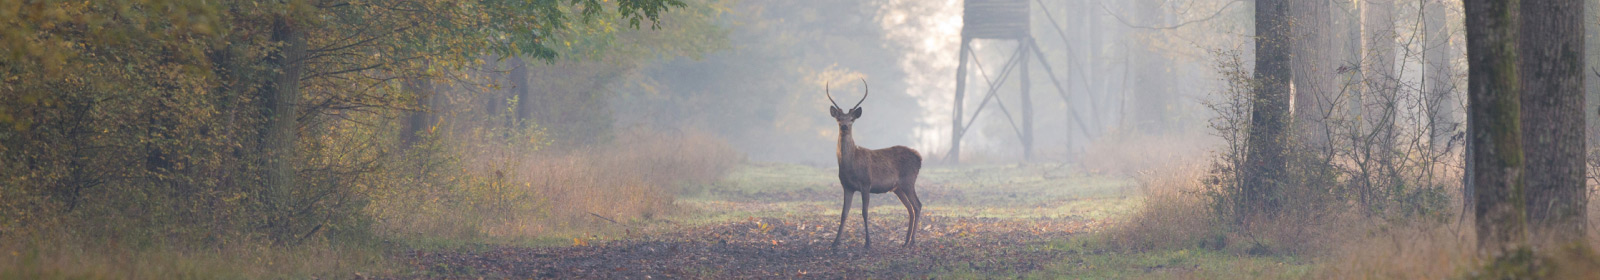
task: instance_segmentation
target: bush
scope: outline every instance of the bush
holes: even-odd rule
[[[1241,172],[1246,163],[1252,100],[1256,83],[1238,52],[1218,51],[1216,68],[1227,86],[1205,104],[1214,114],[1208,125],[1222,142],[1206,167],[1190,166],[1177,174],[1149,175],[1157,173],[1172,173],[1173,167],[1140,173],[1148,200],[1142,211],[1127,223],[1118,243],[1132,249],[1184,248],[1201,247],[1233,250],[1250,254],[1327,252],[1348,237],[1340,229],[1359,224],[1381,225],[1417,221],[1439,223],[1452,216],[1447,189],[1455,184],[1460,172],[1447,164],[1452,145],[1430,146],[1421,111],[1390,118],[1395,129],[1373,129],[1382,125],[1361,117],[1332,112],[1324,132],[1326,144],[1288,143],[1287,170],[1267,200],[1281,206],[1267,212],[1242,200],[1246,190]],[[1334,104],[1330,108],[1371,107],[1383,108],[1422,100],[1401,98],[1390,100],[1367,100],[1362,104]],[[1402,92],[1396,96],[1419,95]]]
[[[518,150],[503,143],[465,144],[447,148],[459,151],[460,157],[438,157],[436,149],[446,149],[438,144],[421,145],[413,156],[420,157],[419,164],[398,173],[432,174],[428,177],[396,182],[426,182],[434,187],[414,188],[377,197],[369,209],[379,220],[379,232],[403,236],[457,238],[535,238],[559,234],[599,231],[614,227],[614,223],[647,220],[676,211],[672,201],[684,184],[708,184],[726,174],[742,158],[724,140],[702,132],[666,132],[650,130],[631,130],[618,133],[614,141],[570,151]],[[390,174],[402,179],[404,174]]]
[[[1195,211],[1208,208],[1205,199],[1197,194],[1204,188],[1201,182],[1204,171],[1195,165],[1176,168],[1166,169],[1160,173],[1149,173],[1135,177],[1144,198],[1143,203],[1133,215],[1114,227],[1114,233],[1110,235],[1110,241],[1119,248],[1136,251],[1173,250],[1193,248],[1224,249],[1228,243],[1223,227],[1218,226],[1217,221],[1222,220],[1212,211]]]

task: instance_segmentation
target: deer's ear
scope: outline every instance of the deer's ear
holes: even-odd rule
[[[831,105],[829,109],[830,111],[830,115],[835,118],[839,117],[844,114],[839,108],[832,106]]]
[[[860,117],[862,113],[862,108],[857,107],[851,110],[850,114],[852,119],[855,119]]]

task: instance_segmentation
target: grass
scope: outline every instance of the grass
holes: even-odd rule
[[[32,238],[28,241],[0,246],[0,279],[248,279],[271,278],[298,279],[325,278],[357,278],[396,271],[400,268],[386,260],[384,249],[362,246],[335,245],[323,243],[289,247],[278,247],[261,244],[236,244],[205,248],[185,248],[178,246],[121,246],[83,242],[73,242],[74,238],[57,236],[49,238]]]
[[[1050,241],[1043,246],[1046,250],[1064,251],[1067,255],[1060,263],[1024,276],[1036,279],[1058,279],[1062,278],[1081,279],[1294,279],[1305,278],[1315,267],[1299,258],[1280,256],[1246,256],[1220,251],[1200,248],[1146,251],[1145,252],[1121,250],[1112,246],[1100,235],[1087,237],[1074,241]]]
[[[1077,217],[1095,219],[1109,218],[1131,212],[1139,199],[1128,180],[1075,172],[1054,164],[1039,164],[1020,166],[1012,164],[952,167],[934,166],[925,167],[918,180],[917,190],[925,203],[925,214],[933,215],[1008,218],[1056,218]],[[726,179],[710,185],[696,187],[680,198],[678,203],[704,210],[708,220],[801,214],[837,215],[842,198],[835,169],[783,163],[755,163],[736,167]],[[891,195],[874,195],[872,208],[903,209],[902,205]],[[858,207],[860,200],[856,198],[853,206]]]
[[[1129,253],[1110,251],[1096,253],[1081,251],[1071,254],[1058,264],[1030,274],[1027,278],[1046,279],[1070,278],[1077,279],[1291,279],[1304,278],[1310,269],[1310,265],[1297,263],[1290,259],[1263,257],[1243,257],[1210,250],[1176,250],[1139,253]]]

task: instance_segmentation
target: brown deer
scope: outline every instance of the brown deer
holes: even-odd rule
[[[862,110],[859,106],[865,99],[870,90],[862,78],[865,91],[863,97],[848,113],[841,109],[831,96],[825,83],[825,94],[833,105],[830,109],[830,113],[836,120],[840,129],[837,153],[840,180],[844,193],[844,201],[840,216],[838,231],[832,245],[832,249],[837,249],[848,214],[854,193],[861,192],[863,225],[864,248],[870,248],[870,225],[867,220],[870,194],[893,192],[907,208],[909,217],[908,226],[904,247],[914,245],[916,229],[922,205],[915,191],[915,182],[921,166],[922,158],[916,150],[901,145],[877,150],[868,149],[857,146],[852,137],[853,122],[862,115]]]

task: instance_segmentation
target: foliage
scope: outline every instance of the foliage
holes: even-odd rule
[[[412,149],[400,143],[396,119],[405,113],[437,109],[418,106],[425,93],[404,88],[401,81],[420,80],[469,88],[482,81],[470,68],[482,64],[481,55],[525,56],[553,61],[562,51],[598,55],[605,53],[554,45],[554,38],[622,21],[637,29],[646,19],[656,28],[661,17],[686,4],[678,0],[464,1],[101,1],[93,2],[0,0],[0,119],[0,186],[0,237],[69,226],[83,239],[132,239],[153,242],[215,241],[238,238],[296,244],[323,237],[343,240],[367,235],[374,220],[366,211],[374,196],[401,188],[426,188],[471,183],[430,178],[428,172],[449,173],[455,168],[439,149]],[[261,139],[269,138],[275,76],[296,75],[298,96],[291,122],[290,165],[297,183],[280,190],[290,196],[274,203],[264,175],[271,152]],[[547,137],[534,124],[518,124],[519,149],[538,150]],[[283,31],[306,34],[304,54],[293,55]],[[401,171],[422,171],[414,176],[389,176]],[[680,53],[694,53],[704,48],[686,48]],[[295,73],[289,65],[304,65]]]

